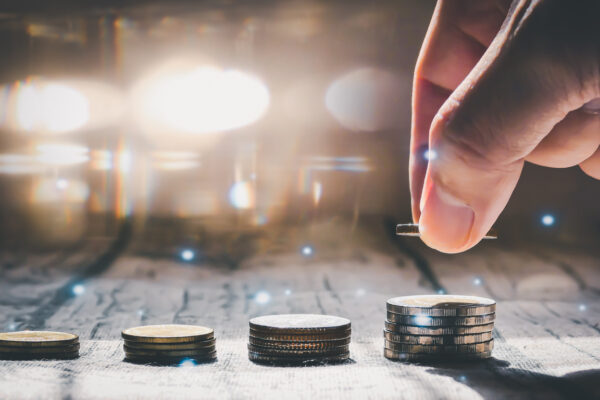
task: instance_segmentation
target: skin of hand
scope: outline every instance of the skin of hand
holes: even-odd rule
[[[422,240],[431,247],[446,253],[462,252],[477,244],[490,228],[506,205],[517,183],[525,161],[548,167],[567,167],[578,165],[590,176],[600,179],[600,115],[584,111],[598,104],[600,95],[600,0],[518,0],[514,1],[474,0],[439,0],[418,58],[413,82],[413,111],[411,135],[410,176],[413,220],[418,222]]]

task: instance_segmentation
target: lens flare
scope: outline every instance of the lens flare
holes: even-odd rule
[[[255,203],[254,198],[254,191],[251,182],[241,181],[233,184],[229,192],[229,198],[230,202],[235,208],[240,209],[249,209],[253,207]]]

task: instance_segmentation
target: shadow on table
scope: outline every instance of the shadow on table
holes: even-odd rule
[[[475,364],[469,363],[454,363],[436,364],[434,369],[427,370],[430,374],[448,376],[478,392],[485,398],[505,398],[509,397],[536,398],[600,399],[600,369],[585,370],[572,373],[559,377],[517,368],[510,368],[510,363],[506,361],[493,358]]]

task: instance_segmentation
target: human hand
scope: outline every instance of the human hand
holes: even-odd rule
[[[499,216],[516,185],[525,161],[548,167],[567,167],[578,165],[590,176],[600,180],[600,116],[593,111],[600,113],[600,2],[593,0],[517,0],[512,3],[505,0],[439,0],[418,59],[414,76],[410,167],[410,179],[413,219],[420,224],[421,239],[430,246],[448,254],[464,251],[478,243]]]

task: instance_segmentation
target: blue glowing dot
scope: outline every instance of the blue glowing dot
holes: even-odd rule
[[[427,160],[433,160],[437,158],[437,153],[433,150],[428,149],[423,153],[423,157]]]
[[[464,375],[460,375],[462,376],[459,376],[458,380],[461,382],[466,382],[467,380],[466,376]]]
[[[15,323],[11,323],[8,325],[8,329],[11,331],[14,331],[16,328],[17,327]]]
[[[78,296],[83,294],[85,291],[85,287],[81,284],[77,284],[73,286],[72,290],[73,294]]]
[[[443,289],[439,289],[437,292],[437,294],[444,295],[442,294],[446,294],[446,291]]]
[[[264,304],[268,303],[271,300],[271,296],[268,292],[264,291],[260,291],[256,293],[254,299],[256,303],[260,304]]]
[[[137,312],[138,316],[143,317],[145,313],[146,312],[142,309],[139,309]]]
[[[430,316],[422,315],[419,315],[415,316],[415,323],[418,325],[422,325],[427,326],[430,324],[431,318]]]
[[[181,258],[185,261],[190,261],[194,259],[195,255],[194,251],[189,249],[188,249],[181,251]]]
[[[305,246],[301,248],[303,249],[301,251],[303,255],[307,257],[312,255],[314,251],[312,247],[308,245]]]
[[[288,296],[292,294],[290,293],[292,293],[290,289],[286,289],[284,292],[285,295]]]
[[[578,307],[579,311],[583,312],[587,310],[587,306],[584,304],[579,304],[580,305]]]
[[[483,282],[482,278],[478,277],[475,277],[473,280],[473,284],[476,286],[480,286],[484,283]]]
[[[56,185],[57,189],[62,190],[66,189],[67,188],[69,184],[68,180],[61,178],[56,181]]]
[[[541,222],[543,225],[548,227],[554,225],[555,223],[555,218],[553,215],[549,214],[546,214],[541,217]]]
[[[189,358],[185,358],[179,363],[179,367],[193,367],[197,365],[195,360]]]

